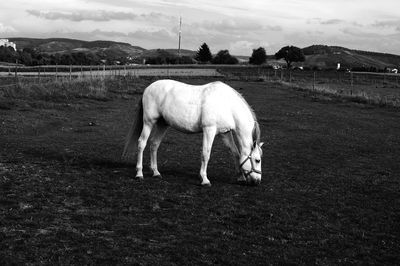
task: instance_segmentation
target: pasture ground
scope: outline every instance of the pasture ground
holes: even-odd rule
[[[73,264],[206,265],[215,264],[232,265],[301,264],[305,265],[370,264],[394,265],[400,263],[400,111],[394,108],[383,108],[348,102],[311,92],[289,89],[276,83],[228,81],[230,85],[239,90],[254,108],[259,120],[264,141],[263,178],[261,185],[254,187],[236,185],[233,175],[233,165],[228,151],[218,138],[214,145],[208,172],[212,188],[198,187],[200,159],[201,135],[185,135],[170,129],[160,149],[159,164],[163,179],[152,178],[147,168],[144,183],[134,179],[134,163],[121,163],[120,156],[135,104],[140,96],[140,90],[151,81],[145,80],[135,92],[112,91],[109,98],[90,99],[78,98],[50,101],[24,99],[0,99],[0,264]],[[185,82],[201,84],[208,80],[194,79]],[[145,162],[149,162],[146,152]]]

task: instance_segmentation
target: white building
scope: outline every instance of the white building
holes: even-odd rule
[[[0,39],[0,46],[10,47],[14,47],[13,48],[16,52],[16,44],[12,42],[8,42],[10,41],[7,39]]]

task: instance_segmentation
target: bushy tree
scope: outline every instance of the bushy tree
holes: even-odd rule
[[[290,68],[292,63],[295,62],[301,62],[305,61],[305,57],[301,49],[297,47],[293,46],[286,46],[282,48],[275,54],[275,58],[277,59],[281,59],[282,58],[286,61],[288,70]]]
[[[228,50],[220,50],[217,54],[212,60],[212,63],[215,64],[238,64],[238,59],[235,57],[231,56]]]
[[[0,61],[6,62],[15,63],[16,59],[18,58],[18,54],[15,52],[14,48],[10,47],[0,46]]]
[[[25,51],[19,51],[19,62],[27,66],[31,66],[33,63],[33,59],[31,54]]]
[[[253,52],[250,58],[249,59],[249,63],[251,64],[260,65],[266,62],[267,58],[267,55],[265,49],[262,47],[257,48],[259,49],[253,49]]]
[[[206,43],[203,43],[200,47],[195,57],[196,60],[203,63],[210,62],[212,59],[212,55],[208,46]]]

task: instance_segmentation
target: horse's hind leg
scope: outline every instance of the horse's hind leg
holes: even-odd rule
[[[159,171],[158,172],[157,157],[157,152],[161,142],[168,128],[168,126],[163,120],[159,120],[155,125],[151,134],[150,139],[150,150],[151,164],[151,168],[153,172],[153,176],[156,177],[161,177],[161,175]]]
[[[216,128],[214,127],[205,127],[207,128],[203,128],[203,144],[202,149],[201,164],[200,175],[202,179],[201,185],[205,186],[209,186],[211,185],[209,180],[207,177],[207,168],[212,146],[216,133]]]
[[[136,169],[136,178],[143,179],[143,170],[142,172],[143,166],[143,152],[146,146],[148,138],[149,138],[154,123],[148,122],[145,121],[143,125],[142,131],[140,136],[138,140],[138,151]]]

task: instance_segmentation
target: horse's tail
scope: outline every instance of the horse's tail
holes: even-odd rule
[[[143,126],[143,99],[141,98],[137,106],[137,109],[135,118],[126,138],[125,144],[122,156],[123,159],[129,159],[130,155],[134,153],[137,146],[139,136],[140,136]]]

